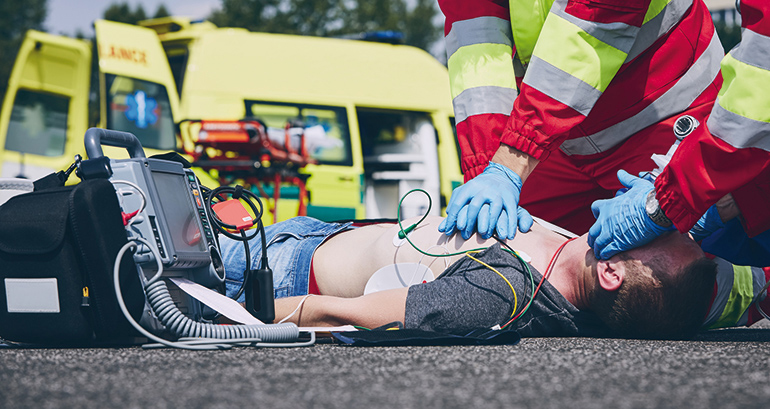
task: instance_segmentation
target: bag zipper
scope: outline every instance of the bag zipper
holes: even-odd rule
[[[88,272],[88,267],[86,262],[83,258],[81,246],[81,238],[78,232],[75,213],[74,199],[75,187],[70,194],[68,200],[69,209],[70,227],[77,244],[78,258],[81,262],[82,267],[81,274],[83,285],[83,301],[80,306],[88,309],[88,311],[95,316],[92,322],[95,334],[100,334],[103,328],[104,320],[100,306],[100,298],[95,295],[90,295],[89,286],[92,284]],[[90,300],[93,298],[93,306]]]

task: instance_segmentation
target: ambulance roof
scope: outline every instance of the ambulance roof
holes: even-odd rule
[[[195,39],[190,45],[190,52],[184,84],[184,94],[192,99],[202,98],[231,105],[233,96],[244,99],[311,103],[329,105],[353,104],[366,107],[452,112],[448,75],[446,68],[426,52],[414,47],[351,40],[248,32],[242,29],[221,29],[196,31]]]

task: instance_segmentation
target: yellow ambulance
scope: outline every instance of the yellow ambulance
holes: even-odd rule
[[[68,168],[76,154],[84,155],[83,136],[88,127],[94,126],[131,132],[136,134],[148,152],[175,150],[177,146],[175,119],[178,106],[178,97],[166,57],[154,31],[140,27],[98,20],[95,25],[97,50],[92,50],[91,42],[29,30],[22,44],[12,72],[0,115],[0,177],[20,177],[35,179],[55,171]],[[104,149],[107,156],[122,157],[127,155],[126,150]]]
[[[278,135],[289,122],[301,122],[309,155],[315,161],[300,171],[309,175],[307,215],[325,220],[395,217],[401,196],[413,188],[425,189],[432,200],[431,214],[439,214],[454,187],[462,182],[453,123],[447,69],[427,53],[414,47],[365,41],[257,33],[174,17],[145,21],[141,27],[103,21],[95,22],[97,56],[92,70],[90,43],[30,31],[18,57],[0,117],[0,177],[24,176],[32,178],[66,167],[75,153],[82,153],[82,136],[89,125],[134,132],[146,148],[179,150],[200,140],[201,121],[224,121],[257,120]],[[278,220],[296,215],[298,190],[292,185],[279,186]],[[426,198],[412,195],[403,202],[402,217],[417,215],[428,210]]]

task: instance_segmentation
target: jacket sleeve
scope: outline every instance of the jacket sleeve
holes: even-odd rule
[[[567,139],[570,130],[580,125],[593,108],[627,59],[650,7],[650,0],[595,0],[590,2],[580,1],[555,1],[547,16],[538,37],[508,123],[501,139],[502,143],[511,146],[540,160],[544,160]]]
[[[501,137],[517,94],[512,58],[513,54],[513,41],[507,0],[440,0],[439,4],[445,16],[445,37],[447,52],[447,62],[454,108],[458,142],[461,152],[461,165],[466,181],[482,172],[499,146]]]
[[[766,206],[770,198],[770,112],[766,109],[770,101],[770,19],[770,3],[762,0],[743,0],[741,4],[742,26],[742,42],[727,55],[722,62],[723,85],[706,125],[685,139],[666,168],[656,180],[656,194],[663,210],[681,232],[689,230],[709,207],[727,193],[732,193],[743,215],[747,232],[754,236],[770,227],[770,216]]]

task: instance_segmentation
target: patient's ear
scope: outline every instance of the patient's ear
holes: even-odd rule
[[[597,278],[601,287],[605,290],[610,292],[617,291],[622,283],[626,272],[626,268],[623,262],[614,257],[609,260],[599,260],[596,267],[597,271]]]

